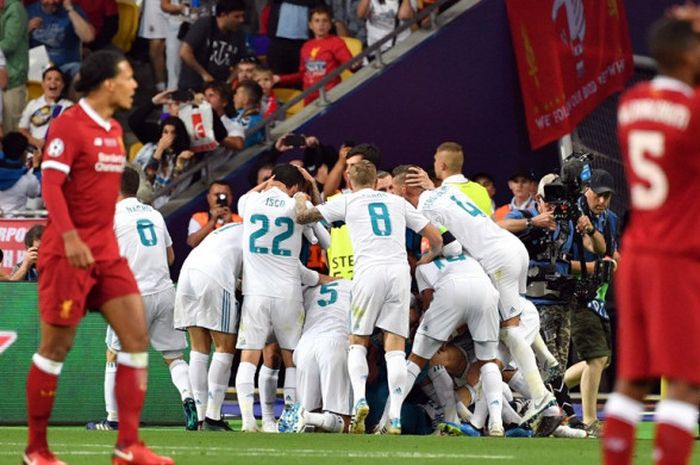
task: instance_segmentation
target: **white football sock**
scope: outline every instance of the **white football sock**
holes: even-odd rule
[[[344,429],[344,419],[339,415],[329,412],[318,413],[306,412],[305,415],[305,420],[307,424],[315,426],[324,431],[335,433],[341,433]]]
[[[536,355],[536,359],[540,361],[547,368],[558,366],[559,364],[557,360],[548,348],[545,342],[539,333],[537,333],[534,341],[531,347]]]
[[[105,367],[104,388],[104,398],[108,421],[118,421],[118,414],[115,390],[115,383],[117,366],[116,362],[108,362]]]
[[[250,429],[256,427],[256,422],[253,411],[254,401],[254,379],[256,370],[256,366],[248,362],[241,362],[238,368],[236,379],[236,387],[239,405],[244,429]]]
[[[284,401],[285,405],[291,405],[295,404],[297,400],[296,391],[296,367],[289,367],[285,369],[285,379],[283,388],[284,394]]]
[[[444,411],[445,421],[456,423],[458,422],[458,418],[457,408],[454,395],[454,384],[452,378],[442,365],[440,365],[429,368],[428,375],[434,385],[439,402]]]
[[[350,345],[347,359],[348,367],[348,371],[353,391],[354,401],[355,403],[365,398],[366,388],[366,382],[368,374],[367,349],[361,345]]]
[[[501,329],[500,333],[501,341],[505,343],[516,365],[522,373],[525,380],[534,399],[538,399],[547,394],[546,390],[538,369],[534,353],[532,349],[525,340],[521,326],[510,326]]]
[[[483,364],[480,370],[481,377],[482,393],[485,399],[490,418],[490,425],[499,424],[502,426],[502,400],[503,396],[502,387],[502,379],[500,371],[495,362]]]
[[[206,412],[206,417],[215,420],[221,420],[221,409],[225,396],[225,392],[228,387],[231,371],[231,367],[234,355],[230,353],[215,352],[212,357],[212,361],[209,369],[208,382],[208,402]]]
[[[404,398],[407,393],[406,389],[407,373],[405,354],[403,351],[390,351],[385,354],[385,358],[387,367],[387,377],[389,392],[390,403],[389,416],[390,419],[401,418],[401,408]]]
[[[169,368],[172,382],[180,394],[182,401],[193,396],[190,384],[188,363],[181,359],[177,359],[170,363]]]
[[[476,401],[475,400],[474,412],[471,418],[470,422],[475,428],[479,429],[483,429],[485,425],[488,412],[488,407],[483,393],[479,387],[478,391],[478,395]]]
[[[204,421],[207,406],[208,394],[207,379],[208,375],[209,355],[210,354],[192,351],[190,353],[189,373],[190,383],[197,410],[198,421]]]
[[[275,414],[274,410],[276,399],[276,392],[278,383],[279,371],[278,369],[272,369],[264,365],[263,365],[259,371],[258,376],[258,387],[262,413],[263,422],[275,422]]]
[[[532,396],[528,386],[519,369],[513,375],[508,383],[509,387],[514,391],[519,393],[528,399],[532,399]]]

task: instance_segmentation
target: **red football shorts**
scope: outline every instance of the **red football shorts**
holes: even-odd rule
[[[123,258],[112,260],[98,261],[86,269],[81,269],[71,266],[65,257],[52,255],[46,256],[40,256],[37,266],[39,273],[39,303],[41,319],[47,323],[64,326],[70,326],[77,325],[85,314],[87,308],[98,309],[106,302],[114,298],[132,294],[138,294],[139,290],[127,261]]]
[[[700,384],[700,350],[698,339],[700,332],[700,262],[689,258],[627,252],[622,259],[616,277],[616,292],[618,307],[618,377],[629,380],[641,380],[664,377]]]

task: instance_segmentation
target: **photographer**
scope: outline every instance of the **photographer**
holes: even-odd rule
[[[211,232],[226,224],[231,222],[242,223],[242,218],[236,214],[232,212],[231,208],[233,201],[232,189],[226,180],[216,180],[209,184],[207,199],[209,210],[195,213],[191,217],[188,228],[187,244],[194,248]]]
[[[31,227],[27,232],[24,239],[26,249],[23,261],[19,262],[14,268],[9,278],[10,281],[38,281],[38,271],[36,265],[41,241],[41,237],[45,229],[44,225],[38,224]]]
[[[600,432],[601,424],[597,417],[597,395],[603,369],[610,363],[611,347],[610,318],[605,307],[605,297],[616,262],[618,243],[618,218],[609,208],[611,197],[614,192],[612,176],[605,170],[594,169],[583,195],[579,200],[579,208],[589,215],[595,226],[596,234],[604,235],[606,247],[605,252],[592,253],[586,249],[582,254],[578,247],[574,246],[572,268],[574,272],[581,272],[580,260],[584,261],[589,277],[578,282],[586,283],[588,297],[577,300],[571,316],[572,339],[578,355],[582,361],[572,366],[566,371],[564,380],[569,388],[580,384],[583,414],[583,419],[590,437],[597,437]]]
[[[566,412],[571,427],[581,427],[581,421],[575,416],[563,378],[568,361],[571,332],[571,302],[575,285],[569,261],[573,248],[575,227],[581,234],[591,233],[584,245],[589,250],[605,251],[605,244],[603,235],[595,229],[587,215],[579,215],[575,225],[572,219],[558,219],[557,206],[551,194],[547,198],[545,186],[559,182],[559,176],[555,174],[547,174],[539,182],[535,206],[524,210],[515,209],[510,211],[500,225],[518,236],[528,249],[530,259],[526,297],[536,306],[540,315],[542,336],[549,350],[555,356],[558,366],[548,366],[549,373],[546,381],[551,384],[558,402]]]

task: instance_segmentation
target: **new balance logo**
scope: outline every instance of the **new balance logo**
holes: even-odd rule
[[[133,460],[133,453],[134,452],[130,451],[126,453],[118,449],[114,449],[113,454],[113,455],[126,461],[129,462]]]
[[[14,331],[0,331],[0,354],[4,352],[7,349],[16,341],[17,337],[17,333]]]

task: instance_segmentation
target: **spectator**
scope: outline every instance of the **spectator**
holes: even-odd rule
[[[93,27],[95,31],[95,39],[85,45],[89,50],[94,51],[112,46],[112,40],[118,30],[119,18],[117,4],[115,0],[74,0],[75,5],[81,7],[85,13],[88,21]]]
[[[536,206],[535,198],[531,194],[532,186],[535,182],[533,175],[528,171],[522,170],[514,173],[508,180],[508,187],[514,195],[510,203],[503,205],[496,209],[493,216],[494,220],[498,222],[504,220],[509,212],[517,210],[530,210]]]
[[[240,82],[247,80],[253,80],[255,71],[260,65],[259,61],[256,56],[252,55],[242,57],[237,63],[231,80],[231,88],[235,90]]]
[[[272,0],[267,27],[270,40],[267,57],[270,67],[275,74],[280,75],[295,73],[300,67],[299,59],[303,45],[309,38],[307,22],[310,16],[310,11],[317,6],[324,4],[322,0]]]
[[[263,68],[257,68],[253,73],[253,79],[261,88],[263,92],[263,96],[261,102],[261,109],[263,118],[266,118],[274,113],[278,107],[278,102],[275,96],[273,88],[274,82],[274,75],[271,70]]]
[[[31,47],[45,46],[52,64],[60,68],[70,81],[80,68],[81,58],[81,43],[89,43],[95,39],[95,31],[93,27],[87,20],[84,11],[79,7],[73,5],[72,0],[63,0],[62,5],[60,0],[42,0],[27,7],[29,19],[28,30]]]
[[[331,33],[332,23],[332,13],[328,7],[321,5],[311,10],[308,25],[314,35],[314,39],[305,42],[301,50],[299,68],[296,73],[276,76],[274,81],[286,86],[302,84],[304,91],[312,86],[343,64],[351,60],[352,56],[344,41]],[[342,80],[339,75],[326,85],[325,89],[330,90]],[[305,99],[305,103],[309,103],[318,97],[318,91],[308,95]]]
[[[367,36],[365,25],[363,20],[359,18],[357,13],[358,5],[360,0],[331,0],[330,5],[333,12],[335,26],[337,35],[343,37],[351,37],[356,38],[365,44]]]
[[[473,175],[472,179],[476,182],[483,186],[486,190],[491,200],[491,211],[496,211],[495,197],[496,191],[495,184],[494,180],[492,176],[486,173],[478,173]]]
[[[189,19],[191,15],[196,15],[198,12],[187,4],[179,0],[160,0],[160,6],[167,18],[167,24],[165,44],[165,53],[167,77],[167,89],[176,89],[181,68],[181,61],[179,53],[181,45],[181,40],[189,29],[191,24]]]
[[[360,0],[357,6],[357,16],[365,21],[368,48],[383,38],[394,31],[400,24],[400,20],[410,19],[410,16],[405,15],[400,9],[402,2],[401,0]],[[405,30],[391,40],[384,43],[380,48],[380,52],[384,52],[392,47],[397,43],[406,39],[410,34],[410,30]]]
[[[187,244],[194,248],[211,232],[226,224],[233,222],[238,223],[242,223],[242,218],[231,211],[231,207],[233,200],[232,189],[226,180],[217,180],[210,183],[207,195],[207,199],[209,210],[195,213],[191,217],[188,228]]]
[[[263,142],[264,138],[264,128],[248,135],[244,134],[247,130],[255,126],[263,120],[262,115],[260,113],[260,102],[263,94],[262,89],[258,84],[251,80],[241,81],[237,88],[234,97],[234,106],[237,112],[236,116],[234,117],[228,134],[228,138],[235,138],[235,144],[234,149],[239,150]]]
[[[160,0],[144,0],[138,36],[148,40],[149,46],[149,57],[155,84],[157,91],[161,91],[165,89],[166,78],[165,57],[165,43],[168,26],[168,20],[167,15],[161,8],[161,4]]]
[[[244,34],[240,27],[244,21],[245,3],[241,0],[218,0],[216,6],[216,16],[199,18],[191,27],[184,39],[180,49],[180,56],[184,65],[181,70],[178,88],[183,89],[202,89],[205,83],[215,80],[226,81],[229,77],[231,67],[239,61],[240,57],[246,55],[246,46]]]
[[[34,282],[38,281],[38,271],[36,266],[42,236],[45,226],[40,224],[36,224],[29,229],[26,234],[24,240],[26,251],[23,260],[16,265],[11,274],[9,280],[14,281],[30,281]]]
[[[39,168],[41,161],[41,156],[32,157],[33,167],[29,169],[25,168],[25,160],[28,143],[26,137],[17,132],[9,132],[2,140],[2,146],[3,150],[0,154],[0,216],[10,217],[14,211],[26,208],[27,200],[40,196]]]
[[[144,171],[147,179],[152,185],[155,190],[166,187],[185,170],[194,153],[190,149],[190,139],[183,122],[177,116],[170,116],[162,121],[161,126],[162,130],[160,139],[157,144],[149,144],[151,156],[145,165]],[[155,209],[161,205],[154,205]]]
[[[28,48],[27,33],[28,19],[26,11],[20,0],[4,0],[0,9],[0,49],[5,56],[7,64],[8,83],[2,94],[2,127],[5,134],[11,131],[15,130],[26,102],[27,94],[26,83],[28,75]]]
[[[62,97],[65,86],[64,75],[58,67],[52,66],[43,71],[42,76],[42,84],[43,94],[42,96],[27,103],[25,107],[18,125],[18,131],[24,135],[28,140],[28,142],[40,151],[43,149],[45,137],[51,121],[68,108],[73,105],[73,102]]]

